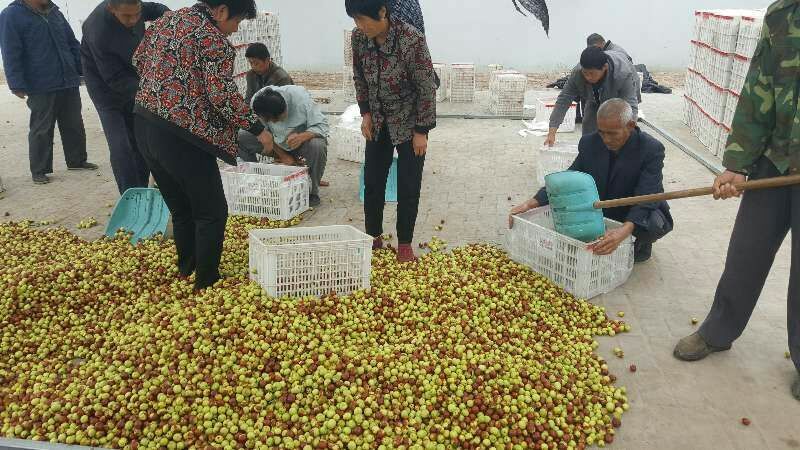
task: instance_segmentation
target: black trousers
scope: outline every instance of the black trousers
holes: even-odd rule
[[[134,115],[132,111],[120,109],[101,109],[98,113],[109,148],[111,166],[120,195],[130,188],[147,188],[149,180],[149,169],[137,146],[134,131]]]
[[[377,141],[368,141],[366,146],[365,165],[365,186],[364,205],[366,232],[372,236],[377,237],[383,235],[383,216],[385,204],[385,194],[388,176],[393,160],[394,146],[388,133],[388,129],[384,126],[379,135]],[[408,141],[397,146],[398,158],[398,205],[397,228],[398,240],[399,244],[410,244],[413,240],[415,225],[417,217],[425,158],[416,156],[414,152],[412,142]]]
[[[744,192],[731,239],[724,271],[719,283],[712,308],[699,331],[702,337],[712,346],[727,347],[742,335],[760,295],[777,253],[790,229],[792,233],[792,255],[788,295],[787,319],[789,348],[795,366],[800,372],[800,187],[796,186],[758,191]],[[751,179],[779,176],[779,172],[769,160],[761,158]]]
[[[673,230],[674,225],[672,217],[668,217],[661,209],[655,209],[650,214],[648,218],[646,227],[636,225],[633,234],[637,242],[644,244],[652,244],[661,239]]]
[[[55,125],[58,125],[66,161],[67,167],[80,167],[87,161],[86,142],[86,135],[81,111],[82,105],[78,87],[41,94],[32,94],[28,96],[27,105],[30,110],[29,150],[30,170],[33,175],[40,175],[53,173],[53,150]]]
[[[196,273],[195,289],[202,289],[210,286],[220,279],[219,267],[222,251],[228,211],[216,158],[186,141],[164,127],[137,116],[135,120],[135,129],[138,146],[149,166],[172,216],[179,271],[183,277]]]

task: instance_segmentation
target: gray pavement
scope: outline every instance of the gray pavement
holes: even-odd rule
[[[627,285],[592,301],[606,307],[610,316],[622,310],[633,329],[632,333],[601,339],[599,353],[607,359],[620,384],[627,386],[632,409],[625,415],[614,448],[629,449],[800,449],[800,403],[790,397],[789,386],[796,372],[787,358],[786,301],[790,257],[784,245],[747,331],[730,351],[691,365],[674,360],[670,354],[677,339],[692,332],[691,317],[703,319],[710,306],[723,263],[738,201],[717,202],[703,198],[672,202],[677,229],[655,247],[653,260],[636,267]],[[417,231],[418,241],[426,241],[436,234],[453,246],[474,242],[504,244],[507,211],[536,191],[537,150],[543,138],[522,138],[516,133],[522,126],[518,120],[442,119],[431,137]],[[31,184],[27,160],[27,110],[24,103],[2,89],[0,96],[0,174],[8,191],[0,202],[0,220],[18,219],[53,220],[88,239],[100,236],[117,193],[109,165],[107,147],[95,112],[84,95],[84,117],[87,126],[90,160],[101,165],[100,173],[67,172],[58,141],[56,145],[54,182],[43,187]],[[330,158],[326,178],[332,186],[321,191],[323,205],[307,215],[304,225],[349,224],[363,228],[362,206],[358,199],[358,164]],[[645,95],[644,106],[648,119],[660,125],[697,150],[701,144],[683,127],[681,93],[673,95]],[[667,190],[709,185],[713,175],[704,167],[672,145],[667,145],[665,177]],[[101,225],[89,230],[76,230],[78,222],[93,215]],[[386,215],[386,232],[394,234],[395,207],[389,206]],[[626,358],[617,360],[610,349],[621,346]],[[459,108],[467,114],[483,114],[480,107]],[[739,424],[743,416],[752,420],[750,428]],[[561,135],[560,139],[576,141],[578,134]],[[434,230],[441,220],[447,221],[441,233]],[[637,364],[637,373],[627,371],[630,364]]]

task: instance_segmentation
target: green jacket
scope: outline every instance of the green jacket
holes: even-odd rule
[[[767,156],[781,173],[800,171],[800,117],[798,113],[798,98],[800,94],[800,0],[780,0],[771,5],[765,18],[762,36],[751,65],[734,118],[722,164],[729,170],[748,173],[761,156]]]

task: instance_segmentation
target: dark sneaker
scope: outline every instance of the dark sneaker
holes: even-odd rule
[[[35,174],[31,176],[34,183],[35,184],[42,185],[50,183],[50,179],[47,175],[41,174]]]
[[[95,164],[87,162],[84,162],[84,163],[78,166],[72,167],[68,167],[68,170],[97,170],[98,166]]]
[[[708,345],[699,333],[695,333],[680,340],[676,346],[673,353],[674,357],[680,360],[685,361],[692,362],[701,360],[713,353],[730,350],[731,346],[723,347],[722,348]]]
[[[638,240],[634,243],[634,263],[642,263],[647,261],[651,259],[652,253],[652,243],[645,244],[643,243],[640,244]]]
[[[312,207],[317,207],[321,204],[321,200],[319,196],[317,195],[310,195],[309,198],[309,206]]]
[[[798,376],[794,383],[792,387],[792,393],[793,397],[799,401],[800,401],[800,374],[798,374]]]

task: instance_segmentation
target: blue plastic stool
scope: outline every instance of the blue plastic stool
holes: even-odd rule
[[[399,160],[395,157],[391,166],[387,180],[385,199],[386,202],[397,202],[398,182],[398,170],[397,165]],[[360,174],[360,190],[359,197],[361,202],[364,202],[365,187],[364,166],[362,163]]]
[[[110,220],[106,228],[105,235],[112,238],[120,228],[133,233],[130,239],[131,243],[135,245],[141,240],[150,238],[159,233],[166,234],[170,213],[158,189],[140,188],[131,188],[125,192],[115,207]]]
[[[545,180],[555,231],[563,235],[585,242],[592,242],[605,234],[605,223],[602,211],[594,208],[593,204],[599,200],[599,194],[594,179],[586,173],[574,171],[566,171],[546,175]]]

